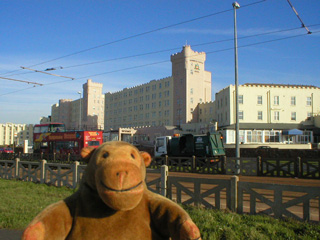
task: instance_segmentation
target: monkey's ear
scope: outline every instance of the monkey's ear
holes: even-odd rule
[[[149,153],[145,152],[142,152],[141,150],[140,154],[144,162],[146,167],[148,167],[150,164],[152,159]]]
[[[81,152],[80,154],[83,159],[86,163],[88,163],[92,155],[96,148],[92,147],[88,146],[90,147],[86,147],[82,149],[81,148]]]

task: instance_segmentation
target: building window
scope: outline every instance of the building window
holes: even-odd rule
[[[258,96],[257,97],[257,104],[262,105],[262,96],[260,95]]]
[[[280,119],[280,112],[279,111],[275,111],[274,114],[274,119],[275,121],[279,121]]]
[[[296,105],[296,97],[295,96],[291,96],[291,105],[294,106]]]
[[[279,96],[274,96],[274,105],[279,105]]]
[[[190,94],[193,94],[193,88],[190,89]]]
[[[243,95],[239,95],[238,98],[239,104],[243,104]]]
[[[190,98],[190,103],[193,103],[193,98]]]
[[[243,111],[239,111],[238,114],[239,112],[239,120],[243,120],[244,119],[244,115]]]
[[[296,121],[296,112],[291,112],[291,119],[292,121]]]
[[[307,97],[307,103],[306,101],[307,106],[311,106],[312,102],[312,101],[311,97]]]
[[[263,120],[263,116],[262,111],[258,111],[258,120]]]

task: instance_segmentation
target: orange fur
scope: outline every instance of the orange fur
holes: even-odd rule
[[[200,232],[187,213],[179,206],[170,200],[148,190],[145,183],[146,167],[151,163],[151,156],[145,152],[140,152],[132,145],[122,142],[108,142],[101,145],[98,149],[86,148],[82,150],[81,155],[89,160],[81,185],[78,191],[64,200],[49,206],[38,215],[25,230],[22,239],[27,240],[58,239],[88,239],[93,240],[108,239],[139,240],[163,239],[181,240],[200,239]]]

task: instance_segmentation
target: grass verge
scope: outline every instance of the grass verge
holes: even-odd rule
[[[320,239],[320,224],[305,223],[290,219],[279,220],[267,216],[257,215],[240,215],[235,213],[210,209],[203,209],[190,206],[183,206],[189,213],[191,217],[200,229],[203,240],[224,239]],[[36,184],[34,183],[0,179],[0,194],[1,198],[0,205],[0,228],[15,229],[24,229],[29,222],[34,218],[36,214],[52,203],[60,200],[72,194],[75,190],[63,187],[59,188],[42,184]]]

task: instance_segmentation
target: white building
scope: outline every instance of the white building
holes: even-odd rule
[[[20,145],[21,146],[23,145],[25,140],[28,140],[28,143],[30,147],[33,143],[33,125],[31,124],[25,124],[5,123],[0,123],[0,146],[5,146],[12,145],[15,143],[16,146]]]
[[[313,142],[313,130],[316,130],[315,126],[314,117],[320,113],[320,88],[315,86],[293,85],[269,84],[248,84],[239,85],[239,111],[240,143],[270,143],[274,142],[289,143],[304,143]],[[226,143],[235,143],[235,87],[231,85],[216,93],[215,105],[215,118],[218,122],[218,128],[224,132]],[[298,129],[301,131],[289,131],[294,129]]]
[[[83,93],[81,92],[82,97],[76,100],[68,99],[60,99],[59,104],[55,104],[51,106],[51,122],[61,122],[65,124],[67,129],[72,130],[82,129],[83,130],[96,130],[98,129],[103,130],[104,126],[104,94],[102,94],[103,83],[98,83],[92,82],[92,80],[88,78],[87,83],[83,84]]]
[[[145,84],[124,89],[114,93],[109,92],[105,94],[105,130],[116,129],[122,127],[161,126],[168,125],[179,125],[195,121],[194,111],[199,103],[211,101],[211,73],[205,70],[206,53],[193,51],[189,45],[183,47],[182,51],[171,56],[172,68],[172,76],[158,80],[153,80]]]

